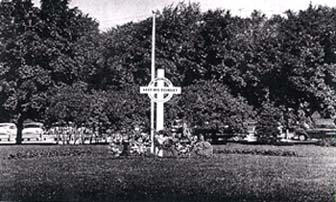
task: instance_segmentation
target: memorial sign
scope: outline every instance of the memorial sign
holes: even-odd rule
[[[165,73],[163,69],[158,69],[157,72],[157,77],[152,80],[149,84],[148,86],[140,87],[140,93],[143,94],[148,94],[148,95],[151,100],[151,101],[156,103],[156,107],[150,110],[152,110],[156,111],[156,126],[155,131],[159,131],[164,129],[164,103],[170,100],[174,94],[179,94],[181,93],[181,89],[182,88],[173,86],[173,85],[170,80],[166,79],[164,73]],[[153,123],[150,125],[154,125]],[[155,138],[151,138],[152,140]]]
[[[160,102],[166,102],[170,100],[174,94],[180,94],[181,92],[181,88],[179,87],[174,87],[170,81],[166,78],[157,78],[152,81],[151,81],[147,87],[140,87],[140,93],[144,94],[148,94],[151,100],[157,103]]]

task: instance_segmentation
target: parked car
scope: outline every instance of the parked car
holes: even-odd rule
[[[287,138],[296,140],[305,141],[311,139],[320,139],[336,137],[336,125],[334,120],[332,119],[315,119],[314,122],[312,126],[299,126],[287,132]]]
[[[234,134],[232,128],[228,125],[227,125],[221,130],[220,130],[216,128],[209,128],[205,127],[199,128],[201,127],[194,128],[193,133],[195,135],[203,134],[203,135],[205,139],[206,140],[213,144],[225,144],[230,138],[234,137]]]
[[[258,141],[258,139],[256,135],[257,132],[256,131],[257,121],[247,121],[242,124],[244,124],[244,128],[242,132],[235,134],[235,136],[234,137],[230,139],[230,141],[242,143],[254,143]]]
[[[247,134],[246,135],[243,139],[244,142],[252,143],[253,142],[257,142],[258,138],[257,140],[256,131],[256,122],[251,122],[247,124],[247,131],[246,129]]]
[[[16,142],[17,128],[15,124],[13,123],[0,123],[0,144],[15,144]]]
[[[43,124],[39,122],[29,122],[23,124],[22,137],[22,143],[39,143],[43,142]]]

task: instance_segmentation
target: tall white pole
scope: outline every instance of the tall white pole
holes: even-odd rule
[[[155,41],[155,22],[156,14],[157,13],[153,12],[153,17],[152,34],[152,45],[151,62],[151,80],[153,81],[155,78]],[[151,135],[151,153],[153,154],[155,153],[154,136],[155,129],[154,126],[154,118],[155,114],[154,112],[155,104],[153,100],[151,100],[151,120],[151,127],[150,131]]]

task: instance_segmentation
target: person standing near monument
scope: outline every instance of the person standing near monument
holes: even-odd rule
[[[209,142],[205,141],[204,135],[202,134],[200,134],[196,143],[194,146],[194,150],[193,150],[197,156],[204,157],[211,157],[213,154],[213,148],[211,144]]]
[[[174,157],[178,154],[177,153],[174,146],[174,141],[172,137],[170,136],[169,136],[168,132],[164,130],[160,130],[156,136],[156,155],[160,157]]]
[[[121,136],[120,132],[118,132],[114,134],[113,137],[112,141],[109,144],[109,150],[111,154],[115,157],[119,157],[123,151],[122,140],[122,134]]]
[[[128,134],[124,134],[124,135],[122,139],[122,153],[120,155],[124,156],[128,156],[130,153],[130,138]]]

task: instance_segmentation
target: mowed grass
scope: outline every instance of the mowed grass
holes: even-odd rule
[[[179,201],[183,202],[192,201],[244,201],[249,202],[264,201],[285,202],[312,201],[316,202],[335,201],[333,196],[336,191],[336,148],[330,147],[322,147],[310,145],[284,146],[250,145],[229,144],[215,147],[215,154],[213,158],[172,158],[132,157],[115,159],[108,152],[107,146],[0,146],[0,201],[126,201]]]

